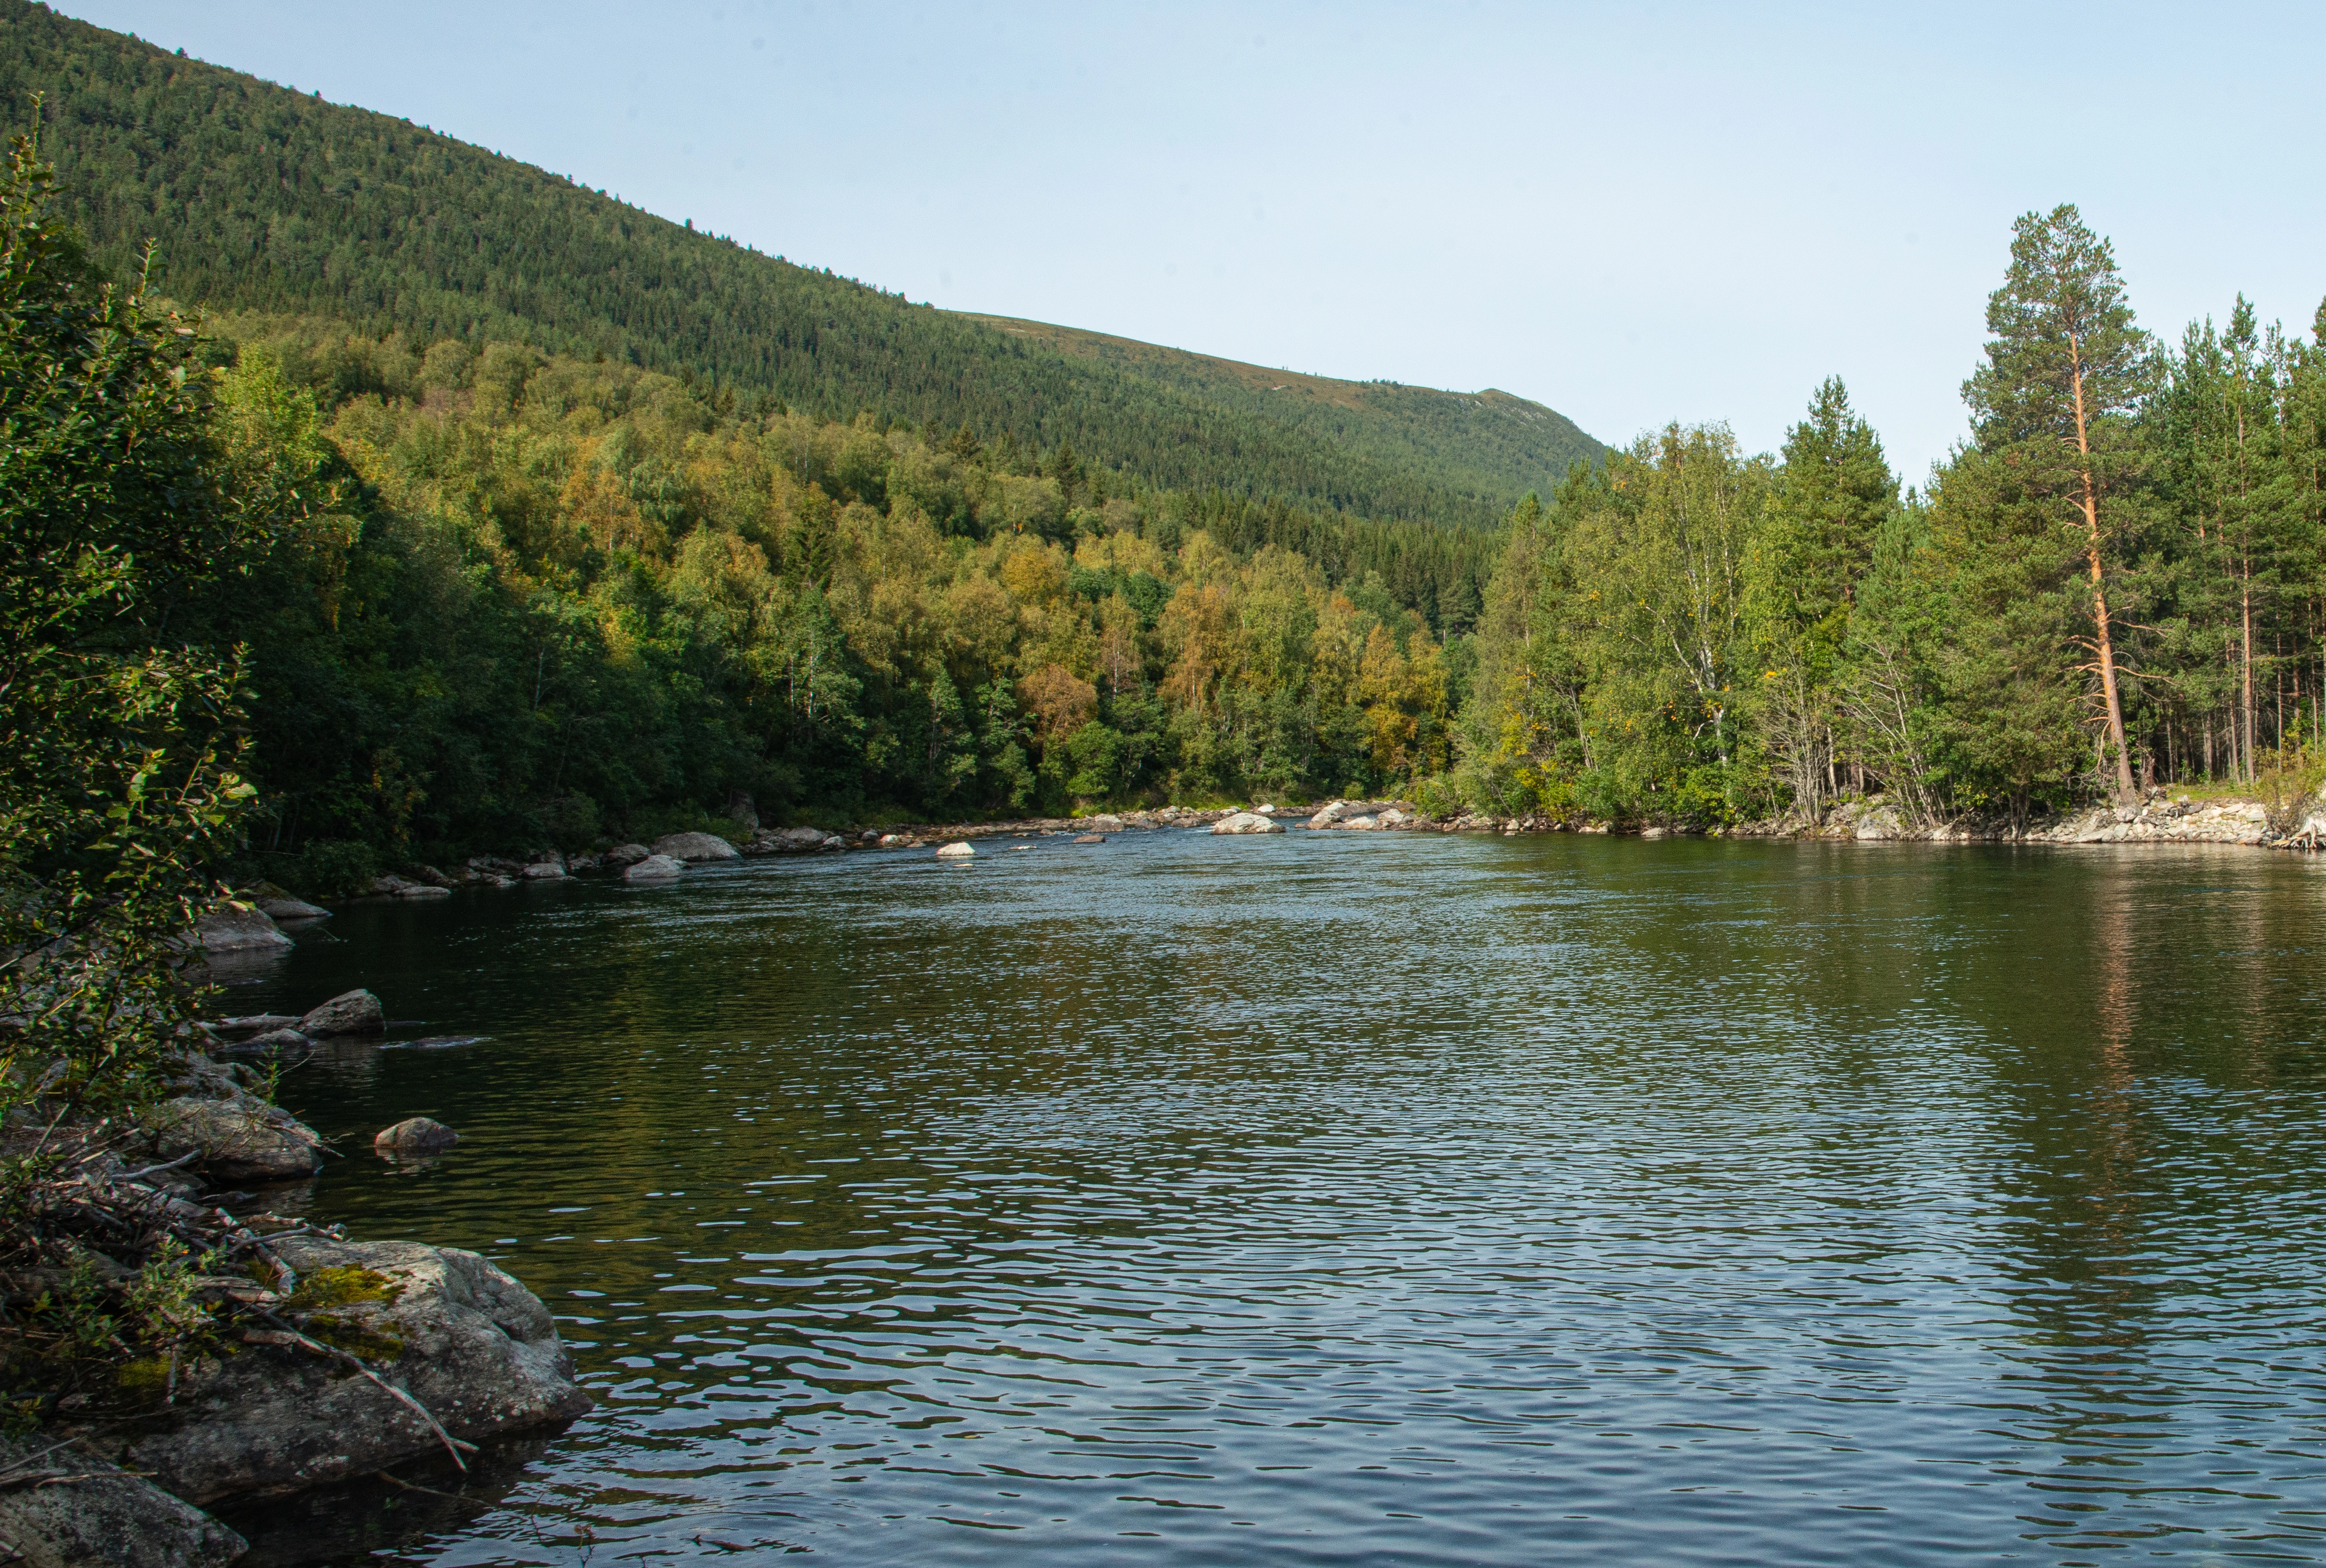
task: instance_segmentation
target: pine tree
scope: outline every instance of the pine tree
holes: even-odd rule
[[[2108,595],[2111,560],[2117,555],[2118,501],[2138,472],[2138,450],[2132,423],[2150,381],[2150,339],[2135,325],[2109,243],[2085,227],[2075,207],[2063,204],[2047,216],[2029,213],[2017,219],[2007,280],[1989,299],[1987,359],[1965,385],[1980,453],[1998,462],[2009,489],[2059,527],[2077,530],[2089,577],[2092,631],[2087,643],[2100,682],[2118,795],[2135,793]]]

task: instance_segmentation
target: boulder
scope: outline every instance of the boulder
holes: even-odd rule
[[[38,1437],[25,1443],[0,1440],[0,1470],[21,1482],[0,1491],[0,1541],[14,1551],[7,1562],[26,1568],[221,1568],[247,1552],[247,1543],[238,1534],[150,1481],[70,1446],[51,1449],[51,1437]]]
[[[1342,830],[1361,831],[1377,830],[1382,826],[1378,817],[1371,814],[1346,817],[1331,825]]]
[[[621,876],[626,882],[647,882],[673,880],[680,877],[685,868],[682,862],[666,855],[651,854],[625,868]]]
[[[228,1099],[181,1096],[158,1106],[150,1118],[161,1157],[170,1160],[199,1150],[199,1165],[209,1175],[226,1182],[292,1180],[313,1174],[322,1160],[320,1137],[287,1112],[236,1090]]]
[[[1349,815],[1352,809],[1346,802],[1337,799],[1331,802],[1312,814],[1308,820],[1308,826],[1313,829],[1335,826],[1345,819]]]
[[[795,827],[775,836],[786,849],[795,852],[822,849],[831,837],[822,830],[811,827]]]
[[[196,928],[196,942],[209,954],[287,950],[295,944],[275,926],[275,923],[264,910],[228,904],[204,916]]]
[[[653,852],[645,846],[628,842],[607,851],[600,858],[601,866],[609,871],[620,871],[649,858]]]
[[[561,860],[544,860],[529,864],[524,867],[521,873],[522,878],[529,881],[563,879],[566,874],[565,868]]]
[[[602,862],[600,858],[588,855],[567,856],[565,863],[568,875],[578,875],[596,872],[601,868]]]
[[[384,1009],[377,996],[360,988],[331,998],[309,1012],[298,1022],[299,1032],[312,1037],[332,1035],[379,1034],[385,1029]]]
[[[1073,840],[1073,843],[1079,845],[1102,844],[1107,840],[1103,833],[1093,832],[1077,836]]]
[[[700,832],[683,832],[665,835],[656,840],[651,848],[653,853],[692,863],[740,858],[740,852],[732,843],[715,835]]]
[[[451,1149],[461,1141],[458,1133],[427,1117],[414,1117],[377,1132],[373,1140],[375,1150],[400,1154],[433,1154]]]
[[[975,851],[972,845],[964,841],[954,841],[941,847],[935,851],[937,858],[947,859],[965,859],[974,857]]]
[[[1117,833],[1124,830],[1123,819],[1110,813],[1100,813],[1082,820],[1082,825],[1091,832],[1102,834]]]
[[[407,900],[423,900],[450,897],[451,888],[427,884],[407,883],[396,890],[395,897]]]
[[[264,1032],[223,1048],[230,1053],[239,1054],[264,1054],[285,1052],[304,1052],[312,1047],[312,1041],[293,1027],[283,1026]]]
[[[299,1291],[276,1310],[294,1318],[309,1312],[307,1337],[354,1353],[384,1380],[398,1385],[457,1439],[469,1442],[577,1417],[593,1402],[573,1381],[572,1362],[542,1302],[517,1281],[472,1252],[406,1242],[347,1242],[311,1234],[281,1238],[271,1246],[301,1281]],[[442,1452],[440,1439],[418,1414],[337,1356],[319,1354],[260,1330],[233,1355],[205,1358],[181,1375],[174,1425],[119,1440],[122,1461],[186,1500],[200,1505],[243,1492],[289,1490],[372,1473],[406,1459]]]
[[[274,921],[324,919],[331,916],[330,910],[288,895],[260,899],[258,907]]]
[[[877,840],[878,847],[908,847],[914,840],[907,835],[894,833],[880,834]]]
[[[1252,812],[1238,812],[1222,820],[1214,825],[1210,830],[1214,835],[1283,833],[1285,830],[1283,825]]]
[[[205,1025],[214,1035],[248,1035],[293,1027],[302,1021],[297,1016],[262,1014],[231,1016],[213,1021]]]

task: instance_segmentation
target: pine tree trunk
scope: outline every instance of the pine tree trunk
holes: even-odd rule
[[[2070,332],[2071,367],[2083,510],[2087,527],[2098,653],[2107,711],[2107,738],[2115,752],[2118,800],[2130,800],[2136,794],[2126,740],[2104,581],[2102,541],[2098,515],[2097,494],[2091,462],[2083,388],[2084,376],[2077,338]]]

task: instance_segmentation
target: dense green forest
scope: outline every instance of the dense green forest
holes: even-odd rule
[[[1037,340],[693,231],[570,181],[390,116],[331,104],[72,20],[23,0],[0,0],[0,114],[12,127],[30,125],[34,94],[45,95],[46,153],[60,172],[64,209],[115,276],[136,271],[148,239],[157,243],[155,289],[206,307],[333,319],[414,340],[507,341],[689,377],[745,411],[779,405],[820,417],[907,422],[1046,450],[1057,446],[1150,487],[1220,491],[1355,515],[1488,526],[1523,492],[1603,449],[1551,410],[1497,393],[1489,400],[1357,383],[1326,408],[1280,406],[1233,394],[1233,376],[1188,376],[1181,361],[1128,360],[1060,339]]]
[[[1746,456],[1721,427],[1667,428],[1514,515],[1476,642],[1479,666],[1450,793],[1500,807],[1708,824],[1790,811],[1809,816],[1837,794],[1885,791],[1909,821],[1928,827],[1970,817],[2013,820],[2169,784],[2309,772],[2321,741],[2326,631],[2326,358],[2317,344],[2259,324],[2247,302],[2162,345],[2137,328],[2110,246],[2068,207],[2018,221],[2005,282],[1989,301],[1986,355],[1963,387],[1973,431],[1921,494],[1902,494],[1877,441],[1836,380],[1823,386],[1776,458]]]
[[[645,218],[558,181],[378,116],[336,109],[20,8],[5,70],[68,79],[43,146],[77,174],[54,200],[89,231],[92,274],[137,279],[125,237],[171,209],[169,288],[210,308],[183,339],[185,391],[214,434],[217,470],[265,516],[140,627],[172,656],[230,661],[256,794],[247,852],[281,881],[319,892],[403,860],[638,837],[752,805],[777,821],[958,819],[1132,803],[1408,792],[1431,808],[1704,827],[1818,814],[1831,799],[1884,793],[1913,824],[2006,821],[2193,780],[2255,786],[2326,756],[2326,356],[2244,303],[2162,344],[2138,328],[2111,250],[2070,207],[2019,220],[1965,395],[1972,433],[1921,489],[1905,490],[1838,379],[1821,385],[1778,454],[1748,454],[1721,424],[1671,424],[1614,453],[1526,443],[1533,404],[1293,376],[1035,323],[954,319]],[[1558,449],[1570,459],[1554,483],[1494,502],[1491,527],[1460,526],[1493,496],[1462,461],[1518,472]],[[342,215],[306,231],[272,203],[292,190]],[[1219,442],[1170,433],[1196,408]],[[1370,461],[1388,488],[1349,487]]]

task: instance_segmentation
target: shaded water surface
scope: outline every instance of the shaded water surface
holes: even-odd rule
[[[2326,1561],[2326,1392],[2318,1244],[2326,1229],[2325,875],[2311,861],[2241,849],[2052,850],[1318,835],[1258,839],[1149,833],[1092,848],[986,846],[965,869],[906,852],[755,863],[651,889],[581,883],[349,910],[232,1003],[296,1010],[355,983],[386,997],[397,1036],[487,1035],[454,1049],[342,1047],[285,1081],[284,1102],[346,1143],[314,1205],[359,1235],[457,1243],[497,1258],[552,1304],[600,1407],[535,1457],[502,1500],[403,1549],[430,1564],[723,1561],[801,1550],[844,1563],[1885,1563]],[[451,1157],[398,1174],[368,1153],[373,1129],[417,1113],[461,1131]]]

